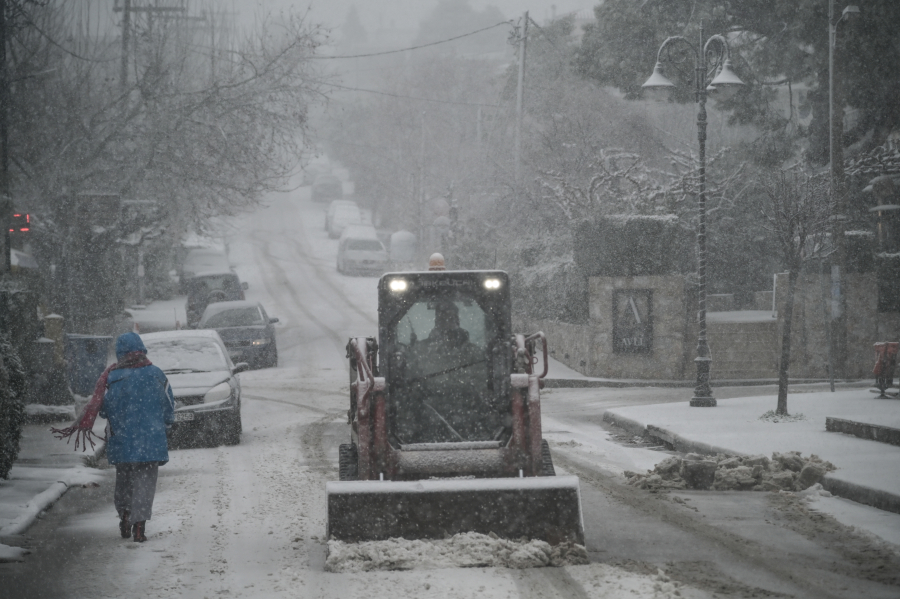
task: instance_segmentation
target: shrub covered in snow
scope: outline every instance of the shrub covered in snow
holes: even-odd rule
[[[19,451],[19,443],[25,418],[23,402],[26,384],[26,373],[20,358],[6,335],[0,333],[0,478],[6,479]]]

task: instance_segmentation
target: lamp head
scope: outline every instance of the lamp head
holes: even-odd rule
[[[856,19],[860,13],[859,7],[855,5],[848,5],[842,10],[841,20],[851,21]]]
[[[732,68],[730,59],[726,58],[714,79],[710,82],[710,86],[716,88],[717,92],[716,97],[724,99],[732,95],[745,84],[734,72]]]
[[[652,74],[642,86],[642,89],[646,91],[649,98],[656,101],[663,101],[667,99],[670,91],[676,86],[663,74],[663,68],[661,63],[657,61]]]

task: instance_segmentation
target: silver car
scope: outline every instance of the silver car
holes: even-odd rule
[[[236,375],[250,368],[244,361],[234,365],[219,334],[214,330],[178,330],[145,334],[140,337],[147,348],[148,359],[165,373],[172,388],[175,400],[175,423],[170,431],[170,438],[177,445],[195,446],[209,443],[216,445],[221,442],[227,445],[239,445],[242,431],[240,380]]]

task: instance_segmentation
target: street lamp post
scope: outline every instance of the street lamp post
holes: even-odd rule
[[[687,46],[693,54],[695,61],[695,100],[698,105],[697,121],[699,149],[699,181],[698,198],[699,220],[697,236],[699,285],[698,294],[698,321],[699,327],[696,363],[697,373],[694,395],[690,402],[691,407],[713,407],[717,404],[709,385],[711,357],[707,339],[706,314],[707,287],[706,282],[707,249],[706,244],[706,150],[707,124],[706,101],[708,91],[731,92],[744,84],[732,70],[727,40],[722,35],[714,35],[704,42],[704,30],[701,22],[698,47],[694,47],[685,37],[677,36],[667,38],[660,47],[656,64],[653,73],[642,87],[651,92],[658,91],[667,92],[676,86],[663,73],[662,63],[665,51],[670,50],[677,44]],[[707,60],[708,54],[712,60]]]
[[[846,209],[844,187],[843,149],[840,137],[843,132],[843,110],[841,106],[839,116],[835,116],[834,54],[838,22],[849,20],[859,14],[859,8],[854,5],[845,6],[839,18],[835,19],[834,12],[834,0],[828,0],[828,35],[829,87],[828,91],[830,192],[835,205],[836,212],[833,222],[833,239],[835,251],[831,269],[831,284],[832,290],[830,322],[827,322],[829,350],[829,377],[832,391],[834,389],[835,367],[835,356],[843,374],[846,357],[846,318],[844,314],[844,296],[841,284],[841,272],[846,264],[846,241],[844,235]]]

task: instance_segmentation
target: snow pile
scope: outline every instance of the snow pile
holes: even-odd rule
[[[28,550],[20,547],[8,546],[0,543],[0,563],[15,561],[24,561],[24,555],[30,553]]]
[[[787,414],[779,415],[773,410],[769,410],[759,417],[759,420],[775,423],[784,422],[795,422],[805,420],[804,414]]]
[[[493,534],[487,535],[471,532],[458,534],[443,540],[410,540],[395,538],[384,541],[372,541],[357,543],[347,543],[335,540],[329,540],[325,570],[331,572],[354,572],[380,570],[432,569],[462,567],[501,567],[517,569],[552,566],[581,565],[589,563],[584,546],[572,543],[565,543],[555,546],[540,540],[514,540],[502,539]]]
[[[800,491],[817,484],[826,473],[835,469],[834,465],[813,454],[804,459],[799,452],[774,452],[771,459],[763,455],[747,456],[730,456],[722,454],[706,457],[695,454],[688,454],[683,457],[675,456],[665,459],[645,474],[625,471],[629,485],[652,491],[682,489],[746,490],[761,491]]]
[[[56,405],[26,404],[25,407],[27,422],[32,423],[48,423],[66,421],[70,421],[75,419],[75,405]]]

